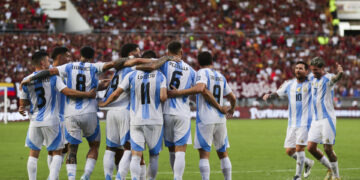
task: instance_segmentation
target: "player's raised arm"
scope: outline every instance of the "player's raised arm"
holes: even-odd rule
[[[148,71],[152,71],[156,69],[159,69],[165,62],[170,61],[180,61],[180,58],[175,56],[164,56],[155,61],[153,61],[149,63],[144,64],[136,66],[136,70]]]
[[[55,75],[59,75],[59,72],[57,68],[50,68],[52,69],[44,70],[43,70],[39,72],[33,76],[24,80],[20,83],[20,90],[21,90],[23,86],[29,83],[34,80],[39,79],[40,79],[50,76]]]
[[[66,87],[67,88],[65,88],[60,92],[67,96],[74,98],[95,98],[96,96],[96,90],[95,88],[90,90],[91,91],[86,92],[74,90]]]
[[[265,101],[274,99],[279,98],[279,95],[275,92],[271,93],[268,93],[263,96],[263,100]]]
[[[336,62],[337,70],[337,74],[331,78],[330,86],[331,84],[331,86],[337,83],[342,77],[343,73],[343,69],[341,65],[337,63]]]

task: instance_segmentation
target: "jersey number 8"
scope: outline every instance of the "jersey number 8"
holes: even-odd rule
[[[84,74],[78,74],[76,77],[76,90],[81,91],[85,91],[85,86],[86,78]]]

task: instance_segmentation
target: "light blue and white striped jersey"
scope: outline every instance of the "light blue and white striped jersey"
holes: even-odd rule
[[[165,76],[167,80],[166,84],[168,89],[168,90],[172,90],[171,85],[175,87],[179,90],[185,89],[189,89],[191,87],[195,84],[196,73],[191,66],[186,63],[182,61],[178,62],[172,61],[168,61],[161,66],[160,70]],[[180,96],[182,97],[169,98],[165,101],[163,110],[164,114],[168,114],[182,116],[190,117],[191,113],[190,111],[189,100],[188,96]]]
[[[197,73],[196,80],[196,84],[203,83],[205,84],[207,89],[211,92],[217,101],[222,107],[223,104],[223,97],[231,93],[232,91],[227,82],[224,76],[220,73],[212,69],[208,68],[202,68]],[[223,114],[209,103],[201,94],[197,94],[196,98],[197,102],[197,106],[196,123],[210,124],[221,123],[226,123],[226,118],[224,114]]]
[[[89,91],[94,88],[97,88],[98,84],[98,77],[101,72],[102,74],[102,68],[103,70],[104,63],[73,62],[73,63],[64,64],[64,65],[56,67],[58,70],[60,76],[66,78],[66,84],[68,88],[80,91]],[[82,114],[89,113],[97,112],[97,103],[96,99],[90,98],[72,98],[66,97],[65,113],[65,117],[70,116]]]
[[[57,92],[57,94],[59,101],[58,100],[59,106],[59,117],[61,122],[63,122],[65,118],[64,116],[65,106],[65,101],[66,97],[63,93],[59,92]],[[59,76],[64,83],[65,84],[66,82],[64,78]],[[52,66],[51,64],[49,68],[53,68],[53,64]]]
[[[125,80],[120,83],[119,87],[125,90],[130,89],[130,124],[133,125],[155,125],[153,124],[162,125],[163,123],[163,114],[162,107],[160,99],[160,92],[161,88],[166,88],[166,79],[164,75],[160,71],[156,70],[150,72],[146,72],[135,70],[135,71],[128,73],[124,79]]]
[[[129,67],[127,67],[120,70],[117,70],[114,74],[109,86],[108,87],[105,94],[103,101],[106,101],[112,93],[116,90],[118,86],[124,79],[127,74],[133,71],[133,69]],[[108,110],[112,109],[121,110],[125,108],[129,110],[130,110],[130,95],[129,90],[126,90],[114,101],[106,106],[107,107],[103,107],[100,109]]]
[[[336,120],[336,116],[334,106],[333,100],[334,92],[334,85],[336,84],[331,83],[331,78],[335,76],[334,74],[327,73],[324,75],[319,79],[315,78],[316,77],[311,77],[312,89],[313,100],[312,102],[314,110],[314,120],[319,120],[326,119],[328,120],[330,125],[334,132],[335,133]]]
[[[25,99],[30,101],[30,109],[29,113],[30,123],[30,127],[35,127],[50,126],[55,125],[60,123],[59,114],[59,100],[56,92],[61,92],[66,86],[61,80],[60,76],[51,76],[46,78],[32,81],[27,85],[24,85],[22,91],[20,91],[20,99]],[[38,72],[34,72],[33,74],[26,77],[24,79],[29,78]]]
[[[279,96],[287,96],[288,98],[288,109],[289,113],[288,120],[288,126],[291,127],[310,127],[312,119],[312,108],[311,101],[312,97],[311,92],[311,83],[308,79],[303,82],[299,84],[296,78],[295,79],[289,80],[284,82],[276,92]]]

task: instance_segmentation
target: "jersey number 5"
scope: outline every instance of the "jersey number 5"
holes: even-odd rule
[[[43,87],[37,87],[36,89],[35,87],[35,91],[37,96],[37,106],[39,109],[45,106],[46,102],[46,98],[44,97],[45,95],[45,91]]]
[[[76,90],[81,91],[85,91],[85,86],[86,78],[84,74],[78,74],[76,77]]]
[[[150,83],[146,83],[146,86],[143,82],[141,85],[141,103],[144,104],[150,104],[150,97],[149,93],[150,87]],[[146,100],[147,100],[145,103],[145,97],[146,95]]]
[[[178,71],[174,71],[172,75],[172,77],[170,83],[170,89],[174,89],[171,87],[173,86],[177,89],[179,88],[180,84],[180,80],[179,78],[183,75],[182,72]]]

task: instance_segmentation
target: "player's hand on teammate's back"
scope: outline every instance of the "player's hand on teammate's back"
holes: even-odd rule
[[[178,62],[182,61],[181,60],[181,57],[177,56],[173,56],[173,61]]]
[[[20,114],[24,116],[26,116],[25,106],[24,108],[24,106],[20,106],[18,111],[19,111]]]
[[[170,86],[172,90],[168,90],[167,92],[167,96],[170,98],[172,98],[178,96],[178,91],[176,87],[172,85],[170,85]]]
[[[230,108],[227,113],[227,118],[231,118],[233,116],[235,109],[231,108]]]
[[[221,113],[226,114],[227,114],[230,109],[230,107],[228,106],[221,106],[220,111]]]
[[[91,89],[88,93],[88,97],[91,98],[95,98],[96,96],[96,88]]]

